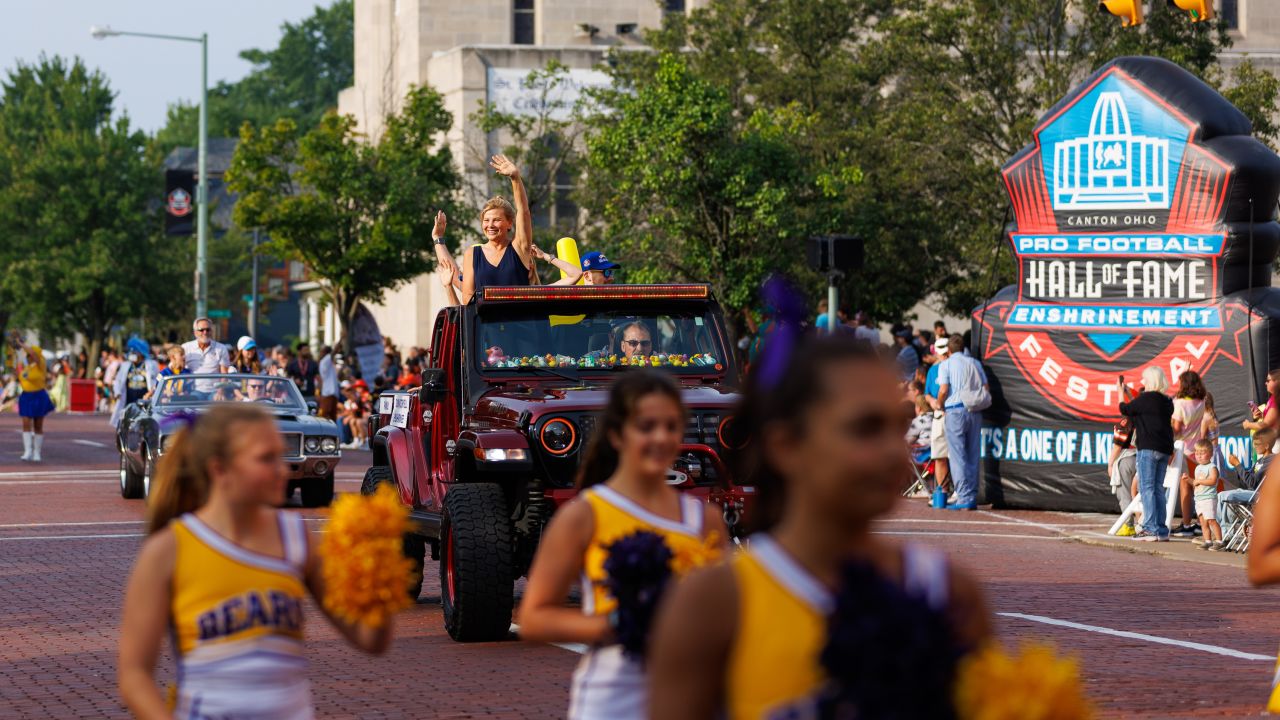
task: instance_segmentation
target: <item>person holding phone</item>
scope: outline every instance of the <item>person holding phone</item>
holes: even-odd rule
[[[1265,386],[1268,397],[1266,404],[1260,407],[1254,402],[1250,402],[1250,419],[1242,423],[1243,428],[1255,433],[1264,430],[1280,430],[1280,411],[1277,410],[1276,395],[1280,390],[1280,368],[1275,368],[1268,372]]]
[[[1162,369],[1152,366],[1143,371],[1143,392],[1131,400],[1131,391],[1123,382],[1123,376],[1119,379],[1118,390],[1126,400],[1119,403],[1118,409],[1134,426],[1138,450],[1137,463],[1139,494],[1143,507],[1143,525],[1135,540],[1146,542],[1168,542],[1169,530],[1165,523],[1166,495],[1164,485],[1164,474],[1174,450],[1172,418],[1174,410],[1173,401],[1164,393],[1169,384]]]

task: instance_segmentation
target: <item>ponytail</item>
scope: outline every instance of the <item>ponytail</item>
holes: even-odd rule
[[[208,465],[212,459],[229,462],[236,439],[242,434],[242,424],[272,423],[271,416],[258,406],[250,404],[225,404],[213,407],[205,414],[188,422],[188,426],[176,433],[166,446],[166,451],[159,459],[151,485],[147,509],[147,533],[153,533],[164,528],[175,518],[198,509],[207,502],[210,489]]]
[[[606,481],[615,473],[619,462],[618,452],[611,441],[610,435],[621,435],[626,422],[632,417],[640,400],[647,396],[656,394],[665,396],[673,400],[679,408],[682,419],[687,417],[679,386],[667,375],[659,371],[649,370],[632,370],[613,385],[606,405],[599,419],[580,466],[577,481],[577,489],[583,490]]]

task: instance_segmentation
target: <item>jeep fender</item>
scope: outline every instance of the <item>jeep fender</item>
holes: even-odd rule
[[[381,452],[391,470],[403,502],[410,507],[416,505],[415,477],[429,477],[420,446],[414,442],[411,435],[406,429],[391,427],[380,428],[373,444],[381,447]]]
[[[526,436],[519,430],[512,428],[495,428],[491,429],[467,429],[460,434],[456,444],[457,472],[456,481],[495,483],[502,487],[509,503],[509,507],[515,507],[533,472],[533,457]],[[485,450],[524,450],[524,460],[487,460]]]

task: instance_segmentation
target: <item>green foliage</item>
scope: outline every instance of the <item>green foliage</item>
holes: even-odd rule
[[[460,184],[450,151],[441,139],[453,122],[438,93],[426,87],[411,90],[400,113],[387,118],[385,131],[376,142],[369,142],[355,131],[352,117],[327,114],[316,128],[304,133],[293,120],[283,119],[257,130],[246,125],[226,177],[230,189],[240,195],[233,218],[240,227],[261,227],[272,239],[265,249],[283,258],[303,261],[321,282],[346,329],[360,300],[379,301],[387,291],[432,268],[430,232],[437,209],[452,210],[452,199]]]
[[[4,81],[0,101],[0,231],[7,268],[0,289],[15,301],[16,319],[57,336],[82,331],[95,349],[116,325],[132,318],[165,317],[174,312],[172,248],[160,240],[160,219],[153,202],[162,192],[160,169],[145,159],[145,135],[130,128],[127,118],[112,119],[112,94],[103,75],[88,70],[82,62],[42,57],[35,65],[19,64]]]
[[[737,116],[727,94],[695,75],[679,55],[660,53],[654,78],[631,93],[615,93],[609,98],[610,112],[590,119],[583,198],[594,211],[600,235],[626,268],[628,281],[709,281],[727,305],[747,307],[764,277],[772,270],[790,265],[808,226],[805,215],[821,194],[794,141],[794,127],[786,113],[761,110],[743,122]]]
[[[255,66],[247,76],[236,82],[221,82],[209,89],[209,133],[211,137],[236,137],[245,121],[261,128],[283,118],[290,118],[305,131],[317,126],[326,112],[334,107],[339,92],[352,84],[354,73],[354,13],[352,0],[337,0],[328,7],[317,6],[313,15],[298,23],[285,23],[279,45],[273,50],[249,49],[240,53],[240,57]],[[198,103],[177,103],[169,107],[165,126],[155,134],[156,149],[162,155],[179,146],[196,146],[198,130]]]

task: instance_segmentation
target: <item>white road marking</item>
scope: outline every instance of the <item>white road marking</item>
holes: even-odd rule
[[[0,481],[0,486],[28,486],[54,484],[103,484],[108,481],[103,477],[98,479],[45,479],[18,481]]]
[[[83,445],[99,448],[106,448],[109,446],[107,444],[95,441],[83,439],[73,439],[72,442]]]
[[[0,529],[7,528],[30,528],[53,527],[78,526],[95,526],[118,525],[143,524],[146,521],[140,520],[134,520],[132,521],[108,521],[86,522],[62,522],[40,523],[32,523],[0,524]]]
[[[940,537],[966,537],[999,538],[1029,539],[1061,541],[1071,539],[1063,536],[1032,535],[1022,534],[1009,534],[974,532],[924,531],[913,531],[909,530],[897,531],[887,531],[876,530],[871,534],[886,535],[925,536]]]
[[[101,469],[83,470],[67,469],[69,470],[53,470],[45,471],[41,470],[6,472],[0,472],[0,477],[63,477],[86,476],[113,476],[118,475],[118,470]]]
[[[1189,641],[1185,641],[1085,624],[1051,618],[1043,616],[1008,612],[996,612],[998,616],[1021,619],[1056,626],[1096,633],[1201,651],[1239,659],[1274,662],[1275,656],[1244,652],[1228,648]]]
[[[1006,526],[1010,524],[1008,521],[986,520],[961,520],[939,519],[917,518],[891,518],[877,521],[883,524],[908,523],[927,524],[956,525],[1001,525]],[[1068,525],[1049,526],[1058,528],[1067,527],[1097,527],[1098,525]]]
[[[579,654],[585,654],[589,648],[587,645],[578,643],[547,643],[549,644]],[[519,625],[515,623],[511,623],[509,631],[519,636]]]
[[[126,538],[138,538],[145,537],[146,533],[132,533],[128,534],[103,534],[81,535],[38,536],[0,537],[0,542],[7,541],[34,540],[56,540],[89,539]]]

